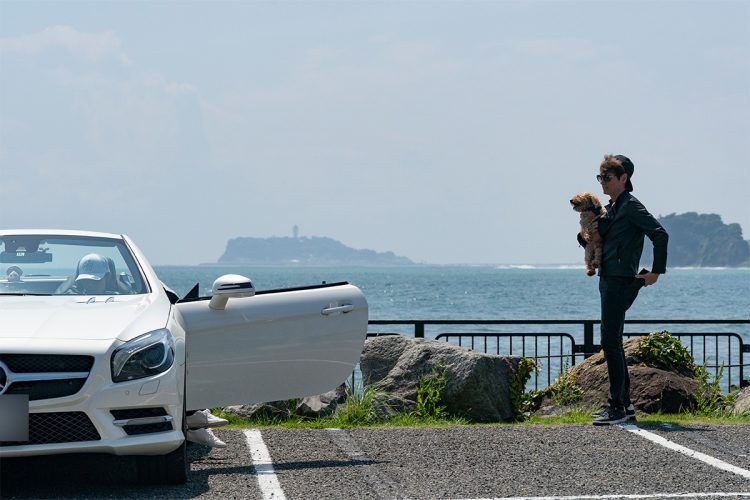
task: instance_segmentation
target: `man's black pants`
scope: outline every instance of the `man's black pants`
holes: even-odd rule
[[[642,279],[626,276],[602,276],[599,282],[599,288],[601,300],[601,343],[607,365],[610,388],[609,404],[613,407],[623,407],[630,405],[630,381],[623,346],[623,337],[625,314],[636,298],[643,283]]]

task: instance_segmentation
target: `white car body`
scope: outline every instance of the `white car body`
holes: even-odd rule
[[[142,276],[130,276],[132,290],[123,294],[59,294],[67,276],[41,275],[26,277],[25,286],[0,277],[0,395],[24,394],[23,384],[47,384],[54,398],[40,390],[28,403],[30,441],[21,443],[0,442],[0,458],[65,453],[101,453],[152,456],[149,467],[157,465],[166,482],[181,482],[179,468],[184,458],[184,411],[321,394],[342,383],[350,375],[361,353],[367,330],[367,302],[359,289],[346,283],[256,293],[247,278],[230,275],[215,281],[213,298],[191,298],[175,303],[139,249],[124,235],[75,231],[45,230],[0,230],[0,266],[5,267],[9,262],[22,263],[32,250],[25,248],[41,237],[37,257],[53,258],[41,255],[46,241],[84,241],[113,243],[120,253],[128,250],[132,256],[125,273],[136,272]],[[63,356],[90,356],[94,363],[86,370],[73,364],[59,372],[16,371],[14,363],[25,359],[73,362]],[[51,442],[60,438],[38,437],[48,429],[74,413],[88,438]],[[115,382],[115,370],[149,370],[167,366],[146,363],[154,353],[166,357],[172,348],[173,363],[161,373]],[[112,357],[116,350],[150,331],[162,341],[127,357],[120,348],[117,364]],[[15,290],[49,291],[57,286],[55,294],[33,295]]]

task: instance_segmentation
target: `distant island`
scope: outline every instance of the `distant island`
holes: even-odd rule
[[[329,237],[272,237],[268,238],[240,237],[229,240],[224,253],[219,259],[217,263],[222,264],[265,265],[269,266],[284,265],[329,266],[349,265],[354,266],[391,266],[416,265],[410,259],[396,255],[392,252],[378,252],[366,249],[359,250],[351,248],[336,240]]]
[[[750,242],[743,239],[742,234],[742,229],[739,224],[724,224],[718,214],[699,214],[694,212],[679,214],[671,214],[657,218],[669,234],[668,261],[668,267],[729,267],[750,266]],[[650,242],[646,238],[643,255],[641,261],[644,267],[651,267],[653,251]]]
[[[217,264],[235,265],[276,266],[294,265],[307,266],[403,266],[418,265],[406,257],[398,256],[391,252],[377,252],[373,250],[351,248],[334,239],[326,237],[303,237],[294,236],[265,238],[251,237],[240,237],[228,240],[224,254],[218,259]],[[718,214],[680,213],[657,217],[669,234],[668,267],[750,267],[750,241],[743,240],[742,229],[739,224],[724,224]],[[649,269],[653,259],[651,242],[646,238],[641,264]]]

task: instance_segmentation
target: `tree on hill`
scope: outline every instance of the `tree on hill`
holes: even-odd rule
[[[669,234],[668,263],[670,267],[729,267],[747,265],[750,261],[750,244],[743,239],[741,226],[737,223],[729,224],[723,224],[720,216],[716,214],[699,214],[694,212],[679,214],[671,214],[658,218],[659,222],[663,225]],[[650,267],[652,260],[652,246],[647,238],[644,245],[644,252],[641,260],[645,267]]]

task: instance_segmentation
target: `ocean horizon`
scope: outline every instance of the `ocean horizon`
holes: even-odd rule
[[[510,264],[506,265],[435,266],[429,265],[384,267],[268,266],[207,265],[199,266],[154,266],[160,279],[182,297],[198,282],[201,296],[210,296],[213,280],[224,274],[239,274],[251,278],[257,290],[272,290],[299,286],[346,281],[360,287],[368,301],[370,320],[596,320],[600,319],[599,278],[586,276],[583,265],[540,266]],[[735,333],[750,344],[750,324],[681,325],[669,321],[682,320],[746,320],[750,318],[750,268],[669,268],[654,286],[642,288],[636,301],[627,314],[627,320],[659,320],[659,324],[627,324],[625,332],[630,333],[668,330],[672,334],[705,332],[720,333]],[[578,343],[583,341],[583,324],[517,325],[425,325],[425,338],[433,338],[442,333],[567,333]],[[715,363],[716,353],[726,351],[726,336],[707,347],[704,341],[700,352],[694,352],[698,364],[706,354],[708,364]],[[413,325],[370,325],[370,333],[396,333],[414,337]],[[599,326],[594,327],[595,344],[599,342]],[[735,347],[731,363],[736,364],[739,353]],[[559,372],[559,362],[555,360],[550,368]]]
[[[250,278],[258,291],[346,281],[361,288],[370,304],[370,319],[597,319],[599,315],[598,277],[585,276],[584,265],[572,264],[557,265],[497,264],[491,265],[342,266],[264,266],[230,265],[154,266],[161,280],[182,297],[198,282],[201,296],[210,295],[212,282],[222,274],[240,274]],[[750,268],[669,268],[654,286],[644,288],[628,314],[628,319],[745,319],[750,317]]]

